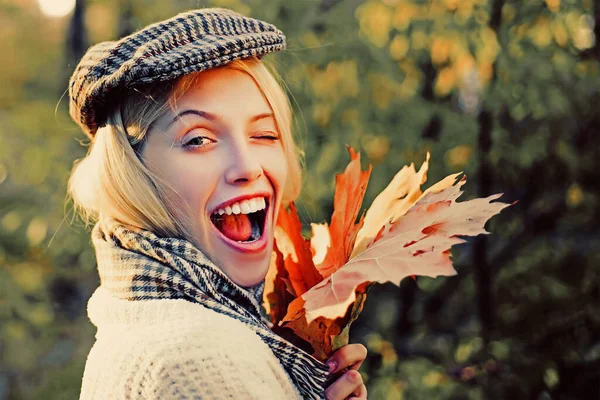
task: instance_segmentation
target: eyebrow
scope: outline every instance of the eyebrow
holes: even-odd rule
[[[192,109],[188,109],[183,111],[179,113],[168,123],[167,128],[175,122],[181,118],[186,115],[195,115],[210,121],[217,121],[220,119],[217,115],[204,111]],[[270,112],[266,113],[263,113],[256,115],[249,119],[248,123],[252,123],[262,119],[269,118],[274,118],[274,114]]]

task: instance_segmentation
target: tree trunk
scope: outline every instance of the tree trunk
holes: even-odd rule
[[[488,262],[487,253],[488,249],[486,236],[481,235],[476,238],[473,253],[473,263],[475,267],[475,277],[478,296],[479,312],[479,317],[481,324],[482,332],[482,338],[485,344],[489,342],[491,329],[493,329],[494,319],[493,303],[491,289],[491,269]],[[478,119],[479,123],[478,145],[479,163],[479,169],[476,176],[478,197],[488,197],[491,193],[493,176],[493,172],[488,159],[492,141],[491,135],[493,127],[493,115],[489,110],[485,109],[480,112]]]
[[[493,298],[491,289],[492,273],[487,256],[488,247],[486,236],[479,236],[475,241],[473,253],[473,262],[475,269],[475,276],[479,308],[479,317],[481,324],[482,339],[487,347],[494,324],[494,315]],[[489,155],[492,145],[492,134],[494,123],[494,114],[484,105],[478,117],[479,130],[478,135],[478,149],[479,167],[476,177],[478,197],[486,197],[490,195],[493,185],[493,171],[489,159]],[[504,0],[494,0],[492,4],[489,26],[497,35],[500,25]],[[495,66],[490,85],[493,85],[496,77]]]
[[[86,0],[76,0],[75,6],[67,32],[66,43],[66,62],[67,68],[64,69],[66,74],[63,78],[65,85],[62,86],[63,88],[68,86],[68,80],[75,67],[87,49],[88,45],[88,40],[87,31],[85,27],[85,14]]]

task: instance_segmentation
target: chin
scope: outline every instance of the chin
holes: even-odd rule
[[[266,260],[262,265],[252,265],[252,263],[244,263],[244,266],[235,271],[228,272],[224,271],[229,277],[233,282],[242,287],[252,287],[257,285],[263,281],[268,271],[269,265],[270,260]]]

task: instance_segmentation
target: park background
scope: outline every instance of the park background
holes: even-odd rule
[[[379,285],[371,289],[364,313],[352,327],[351,341],[366,344],[370,353],[362,368],[371,399],[600,399],[600,208],[600,132],[600,4],[591,0],[177,0],[76,0],[10,0],[0,0],[0,365],[0,399],[77,399],[85,361],[96,331],[86,316],[86,301],[99,283],[89,234],[66,198],[66,183],[74,161],[85,155],[87,139],[67,115],[66,83],[77,61],[90,44],[123,36],[151,23],[193,8],[220,5],[275,24],[288,35],[288,51],[270,56],[289,87],[298,117],[297,128],[306,152],[305,182],[299,206],[303,223],[322,222],[331,215],[335,173],[341,172],[349,160],[346,144],[361,150],[364,165],[374,164],[364,205],[365,209],[404,164],[422,164],[428,151],[431,157],[428,185],[461,170],[468,176],[464,199],[502,192],[506,202],[519,202],[488,222],[489,236],[481,236],[453,249],[457,277],[405,279],[400,286]]]

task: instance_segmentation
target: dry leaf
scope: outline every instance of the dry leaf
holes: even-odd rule
[[[422,193],[420,187],[426,182],[429,164],[430,154],[427,152],[427,157],[418,172],[416,171],[413,163],[408,166],[404,166],[394,177],[390,183],[374,200],[371,206],[365,215],[364,224],[357,235],[356,242],[350,258],[363,251],[374,240],[381,228],[388,223],[396,220],[407,212],[416,202]]]
[[[471,236],[486,233],[484,226],[487,220],[510,204],[500,202],[490,203],[501,195],[456,203],[466,178],[456,181],[460,173],[451,175],[422,192],[420,187],[427,179],[429,155],[417,173],[412,163],[399,172],[388,186],[374,201],[365,217],[356,222],[369,178],[371,170],[361,171],[360,155],[349,148],[351,160],[344,173],[336,176],[336,187],[331,224],[312,224],[312,239],[305,239],[301,233],[302,228],[294,204],[288,210],[281,209],[275,231],[276,242],[274,262],[268,275],[265,297],[268,301],[268,312],[275,326],[274,331],[291,342],[304,349],[323,362],[338,348],[348,343],[349,327],[362,311],[368,289],[373,283],[390,281],[398,285],[404,277],[419,275],[432,277],[455,274],[450,257],[450,247],[464,241],[460,236]]]
[[[363,218],[356,222],[362,203],[371,171],[371,166],[365,171],[361,171],[360,153],[356,153],[353,149],[348,147],[351,159],[343,174],[336,175],[336,186],[334,198],[334,210],[329,228],[330,238],[330,246],[322,263],[316,266],[321,275],[326,278],[347,262],[354,246],[358,231],[362,226]]]
[[[373,285],[370,283],[363,283],[356,288],[356,299],[350,310],[348,317],[341,332],[337,335],[331,338],[331,342],[332,352],[334,352],[338,349],[349,343],[349,333],[351,324],[358,318],[364,307],[364,304],[366,300],[368,288]]]
[[[284,332],[284,337],[293,343],[303,345],[303,348],[309,352],[316,358],[322,361],[326,360],[334,351],[332,339],[342,333],[342,330],[345,325],[343,318],[331,319],[320,317],[315,318],[309,322],[305,316],[304,300],[300,297],[292,302],[288,308],[288,314],[280,324],[279,328],[276,329],[277,332]],[[286,332],[286,329],[291,330]]]
[[[302,226],[297,213],[294,203],[291,203],[288,211],[283,207],[280,209],[277,223],[274,234],[278,249],[283,255],[285,269],[286,271],[295,296],[300,296],[323,279],[315,267],[312,260],[312,252],[310,246],[310,241],[302,236]]]
[[[331,238],[328,225],[327,223],[319,224],[315,223],[311,223],[312,235],[310,239],[311,249],[313,256],[313,262],[316,267],[322,264],[329,249],[331,245]]]
[[[265,287],[263,297],[263,302],[265,310],[271,321],[275,324],[283,319],[287,312],[289,305],[295,298],[289,287],[289,277],[285,267],[282,253],[278,250],[276,242],[273,246],[273,253],[270,266],[265,279]]]
[[[305,300],[306,316],[309,322],[318,317],[333,319],[346,315],[348,306],[355,301],[355,292],[358,286],[366,282],[392,282],[398,285],[403,278],[413,275],[433,277],[455,275],[455,271],[450,260],[450,247],[464,241],[456,235],[467,235],[472,236],[485,233],[484,224],[489,218],[498,213],[510,204],[499,202],[489,203],[502,195],[498,194],[484,199],[476,199],[459,203],[455,201],[462,193],[460,188],[467,181],[464,177],[455,185],[436,193],[431,192],[422,197],[408,213],[394,223],[388,223],[375,241],[363,252],[357,255],[341,268],[308,291],[301,297]]]
[[[383,226],[390,222],[394,222],[404,215],[416,202],[426,194],[431,192],[436,193],[453,185],[456,181],[456,178],[462,173],[457,173],[449,176],[429,188],[423,193],[420,187],[427,181],[427,173],[429,165],[430,154],[427,152],[427,156],[418,173],[412,163],[408,166],[404,166],[394,177],[390,183],[374,200],[365,216],[363,227],[358,232],[354,248],[350,257],[350,259],[367,248],[372,243]]]

